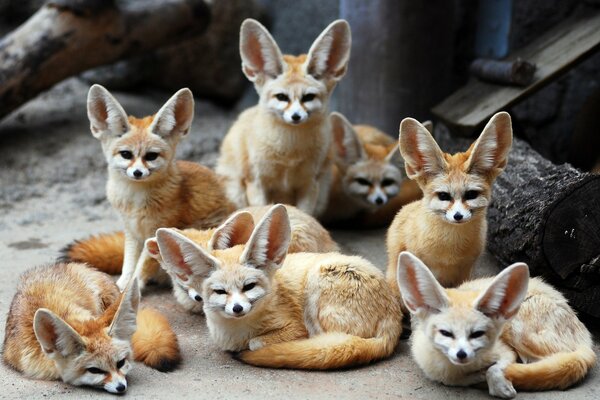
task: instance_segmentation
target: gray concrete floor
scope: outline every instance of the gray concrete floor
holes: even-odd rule
[[[72,240],[96,233],[120,229],[118,217],[107,203],[104,194],[105,166],[99,143],[90,135],[85,112],[86,84],[70,79],[0,123],[0,303],[0,319],[4,322],[20,274],[31,267],[53,261],[61,247]],[[465,400],[488,397],[481,389],[445,387],[426,380],[410,357],[408,342],[402,340],[393,358],[368,366],[344,371],[314,372],[261,369],[242,364],[219,350],[211,343],[202,317],[186,314],[175,302],[167,289],[151,291],[143,300],[143,304],[154,306],[166,314],[178,334],[185,361],[176,372],[161,374],[138,363],[129,375],[128,398],[276,398],[299,399],[311,398],[352,399],[376,398],[387,399],[428,399],[461,398]],[[223,110],[199,101],[193,132],[180,146],[180,157],[213,165],[220,140],[239,110]],[[45,382],[26,379],[0,362],[0,398],[92,398],[113,396],[98,390],[72,387],[59,382]],[[363,255],[382,269],[386,265],[384,230],[363,232],[338,231],[333,234],[346,253]],[[597,367],[582,384],[566,392],[520,393],[518,398],[545,399],[596,399],[600,397],[600,380]],[[136,95],[116,93],[127,111],[136,115],[150,114],[156,111],[170,94],[150,92]],[[499,270],[493,258],[485,254],[476,269],[476,275],[494,274]],[[4,337],[4,323],[0,323],[0,335]]]

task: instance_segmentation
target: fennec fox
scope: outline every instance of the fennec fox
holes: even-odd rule
[[[258,366],[281,368],[324,369],[340,368],[366,363],[389,356],[393,352],[401,332],[399,299],[394,297],[381,272],[374,266],[360,257],[342,255],[338,253],[299,253],[286,255],[290,239],[290,226],[285,207],[276,204],[259,222],[245,245],[236,245],[227,249],[209,251],[191,242],[177,232],[167,229],[157,230],[157,241],[163,261],[171,268],[183,272],[190,269],[206,276],[202,288],[207,325],[212,339],[223,350],[242,352],[237,356],[245,362]]]
[[[122,290],[132,276],[141,253],[145,239],[152,237],[159,227],[191,227],[206,228],[218,225],[233,209],[227,198],[218,178],[211,170],[195,163],[175,160],[176,147],[181,138],[189,132],[194,114],[194,103],[192,93],[187,89],[182,89],[172,96],[155,115],[140,119],[128,116],[114,97],[101,85],[93,85],[89,91],[87,105],[92,134],[100,140],[108,165],[107,197],[111,204],[121,214],[125,230],[125,244],[122,274],[117,284]]]
[[[568,388],[584,378],[596,359],[590,334],[560,293],[539,278],[530,279],[527,264],[516,263],[502,271],[497,277],[480,279],[467,282],[455,289],[443,289],[425,264],[408,252],[402,252],[398,261],[398,281],[405,305],[413,315],[412,354],[417,363],[429,378],[447,385],[466,386],[486,381],[491,395],[509,399],[516,395],[515,389],[532,391]]]
[[[492,117],[479,137],[466,152],[452,155],[442,152],[428,130],[414,119],[406,118],[401,122],[399,142],[408,177],[416,181],[422,190],[424,198],[403,207],[392,223],[387,234],[388,263],[387,278],[393,288],[397,290],[396,277],[397,258],[401,251],[409,251],[424,261],[430,268],[437,280],[445,287],[457,286],[470,277],[473,266],[485,247],[487,230],[486,211],[491,199],[491,191],[493,182],[506,166],[508,153],[512,143],[511,119],[508,113],[500,112]]]
[[[248,19],[241,25],[240,46],[243,72],[254,85],[259,95],[259,104],[243,112],[231,128],[223,141],[216,171],[224,177],[228,197],[240,208],[250,205],[259,206],[275,203],[291,204],[312,215],[318,216],[325,210],[331,179],[332,149],[328,110],[329,98],[338,81],[344,76],[349,58],[351,41],[350,29],[347,21],[339,20],[329,25],[314,42],[307,55],[294,56],[281,54],[279,48],[267,30],[255,20]]]
[[[181,359],[177,339],[165,318],[153,310],[145,309],[138,312],[139,290],[135,280],[120,294],[118,288],[106,274],[94,270],[82,264],[58,264],[32,269],[23,275],[11,305],[7,320],[3,355],[6,363],[30,378],[49,380],[61,379],[68,384],[101,387],[112,393],[121,393],[127,390],[126,374],[132,367],[132,346],[135,359],[157,369],[166,371],[174,368]]]

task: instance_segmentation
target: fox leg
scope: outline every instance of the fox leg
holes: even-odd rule
[[[250,206],[261,206],[268,205],[269,201],[263,186],[259,179],[255,179],[257,180],[247,182],[246,187],[246,192],[247,200]]]
[[[326,170],[322,172],[318,178],[317,182],[318,190],[316,203],[314,211],[314,215],[318,217],[324,212],[328,204],[330,190],[331,186],[332,178],[332,168],[329,162],[326,166]]]
[[[122,273],[120,277],[117,281],[117,285],[122,292],[127,285],[130,279],[135,272],[136,265],[140,256],[142,250],[143,244],[134,238],[127,232],[125,234],[125,239],[124,260],[122,269]]]
[[[315,180],[311,180],[309,184],[301,187],[297,190],[296,203],[296,207],[312,216],[316,215],[315,210],[319,196],[319,188],[318,184]]]
[[[259,349],[263,347],[278,343],[290,341],[308,337],[308,333],[303,324],[289,324],[283,328],[271,331],[259,336],[252,338],[248,343],[249,348],[251,351]]]
[[[488,384],[489,394],[492,396],[503,398],[514,398],[516,395],[516,391],[512,383],[505,377],[504,370],[508,365],[514,363],[516,360],[516,354],[509,348],[507,347],[502,349],[501,358],[486,371],[486,379]]]

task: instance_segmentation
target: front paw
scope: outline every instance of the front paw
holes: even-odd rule
[[[504,377],[503,371],[488,371],[487,378],[489,393],[492,396],[501,398],[510,399],[515,397],[517,393],[513,385],[509,380]]]
[[[260,338],[253,338],[248,342],[249,350],[254,351],[259,349],[265,346],[263,342]]]

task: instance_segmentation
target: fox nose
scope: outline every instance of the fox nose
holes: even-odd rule
[[[300,120],[301,118],[300,114],[294,113],[291,118],[292,118],[292,120],[296,122]]]
[[[458,356],[456,357],[462,360],[466,358],[467,357],[467,353],[463,350],[461,349],[457,352],[456,356]]]
[[[126,390],[126,386],[124,384],[120,383],[116,388],[116,391],[120,393],[122,393]]]
[[[383,202],[383,198],[379,197],[378,197],[375,199],[375,203],[378,205],[382,205],[384,201]]]
[[[456,212],[453,217],[456,221],[459,221],[463,219],[463,215],[461,213],[457,212]]]
[[[143,174],[142,171],[138,170],[135,170],[133,173],[133,174],[136,178],[140,178]]]
[[[237,314],[241,312],[242,312],[243,308],[240,304],[235,304],[233,307],[233,312]]]

